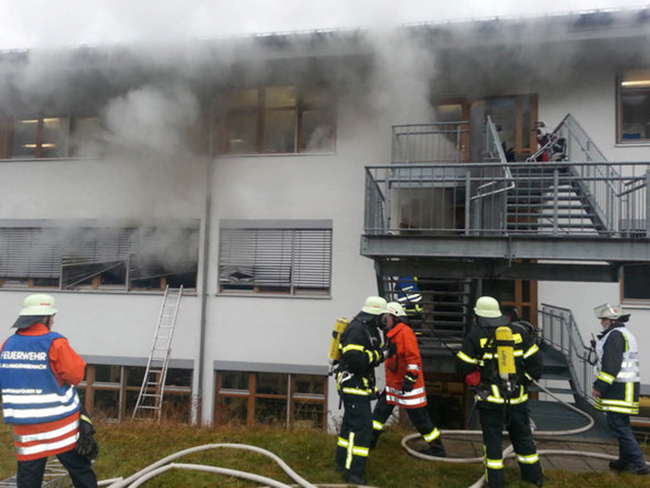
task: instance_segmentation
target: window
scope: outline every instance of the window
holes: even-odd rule
[[[313,427],[322,429],[326,428],[327,415],[326,376],[305,374],[271,373],[231,371],[222,371],[217,373],[217,380],[215,410],[215,424],[238,424],[252,426],[261,424],[291,427]]]
[[[630,265],[624,266],[624,271],[622,283],[622,296],[624,302],[645,301],[650,301],[650,265],[639,264],[641,265]]]
[[[650,69],[625,70],[619,77],[618,90],[618,142],[625,143],[650,141]]]
[[[72,156],[98,156],[101,151],[99,135],[102,128],[100,119],[94,117],[42,116],[25,117],[2,124],[4,130],[0,131],[0,157],[7,158],[60,158]]]
[[[97,418],[121,421],[131,417],[141,388],[146,367],[90,364],[86,367],[86,378],[77,387],[85,407]],[[189,423],[191,419],[191,383],[193,371],[190,369],[168,368],[163,399],[163,417],[179,422]]]
[[[623,143],[646,142],[650,141],[650,69],[636,69],[624,71],[619,75],[617,84],[618,92],[618,111],[617,115],[618,125],[617,142]]]
[[[221,292],[274,293],[297,295],[328,295],[330,290],[332,238],[331,221],[223,221],[220,228],[219,253],[219,287]]]
[[[168,285],[172,287],[196,288],[196,278],[198,267],[198,223],[192,222],[176,227],[143,227],[139,228],[64,226],[51,221],[39,226],[21,221],[13,221],[4,226],[0,223],[0,286],[8,288],[19,287],[32,287],[70,289],[125,290],[162,290]]]
[[[334,113],[325,89],[319,87],[299,88],[292,86],[268,86],[270,87],[241,89],[233,92],[221,103],[222,115],[225,119],[221,125],[222,140],[220,152],[227,154],[265,154],[284,153],[329,152],[334,151]]]

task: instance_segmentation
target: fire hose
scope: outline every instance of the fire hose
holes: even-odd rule
[[[287,465],[282,459],[270,451],[252,445],[222,443],[224,444],[208,444],[194,447],[179,451],[156,462],[125,479],[117,478],[99,481],[99,486],[108,486],[108,488],[134,488],[159,475],[173,469],[180,469],[201,471],[241,478],[275,488],[291,488],[291,486],[273,479],[247,472],[211,466],[171,462],[186,455],[207,450],[222,448],[230,448],[250,451],[265,455],[277,463],[285,473],[301,487],[305,488],[350,486],[346,484],[312,484],[300,476]],[[533,431],[534,437],[548,437],[572,435],[584,432],[592,428],[595,423],[593,417],[572,405],[563,401],[537,382],[534,382],[541,390],[570,409],[586,418],[588,422],[585,426],[569,430],[551,431]],[[439,457],[430,456],[416,451],[408,445],[409,441],[420,436],[419,432],[402,437],[401,444],[408,454],[423,460],[450,463],[470,464],[484,462],[482,457],[461,458]],[[555,455],[589,457],[605,460],[615,460],[617,456],[586,451],[558,450],[539,450],[538,455]],[[441,430],[441,435],[463,435],[474,436],[483,434],[481,430]],[[514,458],[513,446],[509,445],[503,452],[503,459]],[[468,488],[479,488],[484,486],[485,479],[484,475]]]

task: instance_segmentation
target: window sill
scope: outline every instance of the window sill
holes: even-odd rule
[[[0,158],[0,163],[13,163],[11,162],[20,163],[43,162],[76,162],[92,160],[102,160],[103,158],[97,156],[91,157],[78,157],[63,157],[41,158],[26,157],[6,158]]]
[[[619,142],[615,144],[615,147],[619,148],[634,147],[650,147],[650,140],[645,140],[645,141],[623,142]]]
[[[213,159],[218,159],[231,158],[235,159],[248,158],[281,157],[323,156],[335,156],[337,153],[334,151],[329,151],[327,152],[321,152],[277,153],[238,153],[230,154],[226,153],[213,155]]]
[[[66,290],[50,287],[20,286],[10,286],[12,287],[6,286],[0,286],[0,292],[10,292],[15,291],[23,293],[26,289],[35,292],[42,291],[52,293],[81,294],[101,294],[124,295],[163,295],[165,290],[130,290],[92,289],[84,289]],[[183,289],[183,296],[198,296],[197,290],[189,290]]]
[[[621,304],[625,309],[646,310],[650,310],[650,298],[646,300],[636,300],[632,301],[624,299]]]
[[[309,299],[328,300],[332,298],[331,294],[317,295],[308,295],[304,294],[294,295],[290,294],[268,293],[242,292],[219,292],[214,295],[217,297],[231,297],[254,298],[268,298],[291,299]]]

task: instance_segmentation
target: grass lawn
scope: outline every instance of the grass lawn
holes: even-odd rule
[[[234,428],[203,428],[165,423],[159,425],[125,422],[120,425],[96,422],[97,437],[101,451],[95,467],[100,480],[122,476],[127,477],[160,459],[181,450],[200,445],[225,443],[246,444],[266,449],[280,457],[301,476],[313,484],[342,484],[340,474],[335,471],[334,458],[336,436],[317,430],[287,430],[264,427],[254,429]],[[383,436],[377,449],[372,452],[368,462],[367,477],[369,485],[384,488],[415,488],[422,487],[467,488],[482,475],[482,466],[478,464],[453,464],[423,461],[409,455],[401,448],[400,441],[403,436],[413,432],[396,426]],[[220,448],[189,455],[174,461],[178,463],[202,464],[251,472],[289,484],[295,483],[271,460],[261,454],[240,450]],[[627,488],[650,487],[650,477],[619,475],[610,472],[592,473],[546,470],[547,487],[581,487],[608,488],[619,485]],[[258,485],[251,482],[216,474],[191,471],[171,470],[146,483],[146,487],[249,487]],[[16,474],[11,428],[3,425],[0,431],[0,481]],[[512,488],[532,486],[519,481],[518,469],[514,462],[507,462],[506,477]],[[650,445],[644,446],[645,455],[650,458]]]

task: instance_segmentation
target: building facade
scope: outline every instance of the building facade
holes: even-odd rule
[[[522,162],[537,151],[536,122],[543,119],[551,129],[571,113],[610,162],[650,162],[650,59],[646,48],[650,34],[650,14],[645,10],[591,13],[543,18],[409,26],[389,31],[335,31],[262,36],[188,46],[83,48],[62,52],[9,52],[2,54],[0,92],[0,322],[10,328],[27,293],[44,290],[58,299],[57,330],[65,335],[90,365],[82,388],[87,406],[111,418],[129,418],[138,394],[166,287],[184,287],[174,337],[165,401],[168,416],[210,424],[228,422],[333,426],[341,415],[334,383],[328,376],[327,351],[336,318],[356,315],[366,297],[382,290],[373,260],[359,251],[367,210],[366,167],[395,164],[395,126],[450,122],[466,124],[488,115],[500,128],[499,137],[513,160]],[[643,323],[650,318],[646,257],[620,266],[621,279],[593,282],[578,274],[575,279],[483,279],[478,288],[492,293],[535,323],[542,302],[571,309],[585,337],[600,327],[591,310],[604,302],[621,302],[633,313],[630,327],[641,344],[650,339]],[[433,369],[427,385],[439,408],[460,406],[464,385],[448,371]],[[426,162],[481,163],[470,148],[480,138],[467,129],[450,150],[450,137],[437,142],[437,155]],[[445,199],[431,212],[444,221]],[[642,379],[650,376],[650,363],[642,360]],[[457,220],[439,225],[463,228]],[[420,218],[427,211],[412,204]]]

